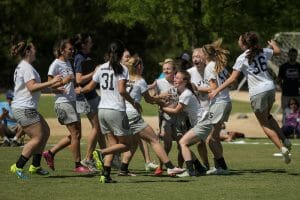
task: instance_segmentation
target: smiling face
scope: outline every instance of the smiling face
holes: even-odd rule
[[[175,68],[172,62],[168,62],[168,63],[163,64],[163,73],[165,74],[165,78],[170,81],[172,81],[174,77],[175,72]]]
[[[203,59],[203,53],[201,49],[202,48],[198,48],[193,51],[192,59],[193,63],[197,68],[199,70],[203,69],[205,67],[205,63]]]
[[[176,88],[180,88],[185,86],[186,85],[186,81],[184,79],[184,75],[180,72],[176,73],[176,74],[174,78],[174,85]]]
[[[70,44],[72,43],[66,43],[65,47],[62,52],[62,56],[66,59],[71,59],[73,55],[74,50],[72,45]]]
[[[129,51],[127,50],[125,50],[122,57],[121,63],[124,64],[129,61],[129,60],[131,56]]]

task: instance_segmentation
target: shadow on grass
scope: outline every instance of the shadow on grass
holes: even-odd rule
[[[241,175],[249,173],[255,174],[266,173],[283,174],[291,175],[295,176],[299,176],[300,174],[298,173],[289,173],[284,169],[249,169],[235,170],[231,169],[230,171],[230,175]]]
[[[67,178],[78,177],[87,178],[91,178],[97,176],[99,176],[99,174],[93,173],[90,173],[86,174],[80,174],[64,175],[51,175],[47,177],[44,178],[54,178],[52,179],[59,178]]]

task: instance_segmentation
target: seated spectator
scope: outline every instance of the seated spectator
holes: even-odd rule
[[[243,133],[231,131],[227,131],[226,128],[225,123],[223,123],[222,126],[222,128],[220,132],[220,139],[221,141],[232,142],[234,139],[239,138],[245,138],[245,135]]]
[[[12,115],[11,104],[11,103],[13,99],[13,93],[9,90],[6,94],[6,102],[0,102],[0,135],[3,139],[3,143],[1,146],[5,147],[10,146],[20,146],[23,144],[24,134],[24,133],[20,125],[16,123],[16,122]]]
[[[295,137],[300,138],[300,122],[299,124],[300,118],[300,114],[299,103],[296,98],[290,98],[288,102],[288,108],[285,109],[285,117],[283,120],[283,125],[282,129],[283,133],[287,138],[291,138]]]

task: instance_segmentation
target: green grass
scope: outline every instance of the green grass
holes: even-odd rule
[[[138,151],[132,161],[130,168],[133,172],[137,173],[138,177],[118,177],[115,170],[112,171],[112,178],[118,181],[116,184],[100,184],[96,175],[79,175],[72,172],[73,165],[71,153],[68,148],[60,152],[56,156],[56,171],[45,177],[41,177],[37,175],[30,175],[30,179],[25,181],[17,179],[15,175],[11,174],[8,170],[9,166],[15,162],[21,151],[21,148],[1,148],[0,155],[0,199],[6,200],[33,199],[53,200],[54,199],[74,200],[81,199],[99,199],[112,200],[119,199],[123,200],[144,199],[142,200],[153,199],[173,200],[178,199],[208,199],[206,200],[226,199],[230,200],[234,199],[270,199],[274,200],[293,199],[299,199],[300,193],[299,185],[300,181],[300,158],[298,154],[300,151],[299,140],[293,142],[299,144],[293,146],[293,159],[292,163],[288,165],[284,164],[281,158],[271,156],[277,149],[271,144],[263,144],[271,141],[264,139],[247,139],[248,142],[257,142],[261,144],[246,144],[242,145],[223,143],[225,157],[231,170],[231,174],[226,176],[211,176],[179,178],[174,178],[166,176],[160,177],[154,177],[144,172],[144,165],[140,151]],[[176,152],[174,146],[170,154],[171,159],[175,162]],[[49,143],[51,144],[57,141],[59,137],[51,137]],[[82,146],[82,155],[84,154],[86,147],[85,143]],[[157,159],[151,150],[152,158]],[[212,164],[211,155],[209,153],[211,165]],[[27,170],[30,163],[28,163],[25,170]],[[41,165],[46,166],[43,160]]]
[[[55,118],[56,116],[54,109],[54,96],[42,96],[41,95],[38,109],[41,114],[46,118]],[[235,113],[247,113],[252,112],[250,105],[250,103],[242,101],[239,101],[233,100],[233,105],[232,114]],[[157,105],[153,105],[146,103],[143,99],[142,103],[143,111],[143,115],[146,116],[157,116],[158,111],[158,107]],[[2,94],[0,97],[0,101],[5,101],[5,98]],[[85,115],[82,116],[85,117]]]

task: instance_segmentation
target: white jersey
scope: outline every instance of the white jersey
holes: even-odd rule
[[[201,107],[198,100],[194,94],[187,88],[179,95],[179,103],[180,103],[184,105],[184,110],[187,114],[189,119],[192,126],[193,128],[197,123],[198,119],[202,117],[203,115],[204,109],[202,108]]]
[[[249,65],[248,60],[246,57],[247,53],[250,50],[247,50],[242,54],[238,57],[233,67],[233,69],[238,71],[243,72],[248,81],[249,93],[250,97],[263,92],[275,89],[275,85],[267,70],[267,64],[268,60],[270,60],[273,54],[273,50],[272,49],[264,48],[262,53],[261,53],[254,58],[253,62]]]
[[[123,68],[123,73],[119,75],[115,75],[113,69],[109,64],[109,62],[106,62],[99,67],[93,76],[93,81],[100,84],[101,98],[101,100],[98,106],[98,108],[110,109],[120,111],[125,111],[125,100],[120,94],[118,88],[118,84],[119,80],[129,80],[129,78],[128,69],[124,66],[122,64]]]
[[[217,72],[215,70],[216,63],[214,61],[210,61],[206,66],[204,75],[205,79],[209,82],[211,80],[216,80],[218,86],[222,85],[222,83],[224,83],[229,76],[229,74],[227,70],[224,68],[218,75]],[[212,99],[210,103],[224,103],[231,102],[231,100],[229,94],[229,90],[230,89],[226,88],[220,92],[219,93],[214,99]]]
[[[141,79],[137,80],[129,80],[126,85],[126,89],[127,91],[134,100],[135,102],[139,102],[140,104],[142,97],[143,93],[144,93],[148,90],[148,86],[146,82],[142,77]],[[137,112],[135,108],[132,105],[132,104],[127,101],[126,102],[126,112]]]
[[[53,77],[57,75],[61,75],[63,79],[69,75],[70,75],[74,76],[74,72],[71,65],[69,61],[65,62],[58,59],[55,59],[52,63],[49,68],[48,75]],[[55,103],[59,103],[75,101],[76,99],[76,94],[74,88],[74,82],[72,81],[63,86],[65,90],[65,92],[63,93],[59,93],[55,94],[55,99],[56,97]]]
[[[196,66],[194,66],[186,71],[191,75],[191,83],[192,83],[197,86],[204,87],[208,87],[208,83],[207,80],[204,79],[204,76],[201,75],[198,70]],[[209,106],[208,94],[206,93],[200,92],[202,93],[198,93],[197,97],[199,101],[202,108],[206,110],[208,110]]]
[[[163,93],[168,93],[170,95],[168,99],[168,105],[177,105],[178,101],[178,97],[177,88],[173,87],[175,86],[171,84],[164,78],[160,79],[158,79],[156,83],[156,89],[158,93],[158,94]]]
[[[36,83],[41,83],[41,80],[39,74],[31,64],[24,60],[22,60],[18,65],[14,73],[14,96],[12,104],[12,107],[17,108],[30,108],[37,109],[38,103],[39,98],[41,93],[40,91],[32,92],[29,91],[26,86],[26,83],[30,81],[31,80],[35,80]]]

